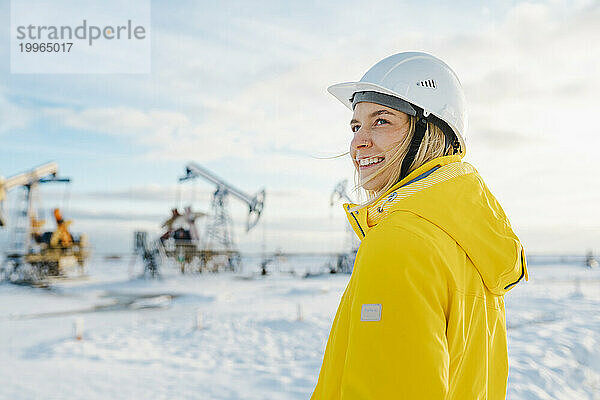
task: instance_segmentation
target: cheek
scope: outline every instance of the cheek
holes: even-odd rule
[[[356,144],[357,138],[357,137],[355,134],[350,141],[349,143],[349,147],[351,152],[355,151]]]
[[[400,144],[403,140],[406,133],[405,131],[397,129],[398,130],[390,130],[386,132],[383,132],[379,135],[373,141],[376,146],[383,150],[388,151],[394,148]]]
[[[351,144],[349,151],[349,155],[351,159],[352,164],[356,167],[358,167],[358,165],[356,161],[355,162],[356,156],[356,152],[352,145]]]
[[[378,150],[382,151],[387,150],[394,141],[393,142],[392,132],[379,132],[378,134],[373,137],[373,144]]]

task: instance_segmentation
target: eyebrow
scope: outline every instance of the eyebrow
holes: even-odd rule
[[[372,118],[376,116],[384,114],[395,115],[394,113],[387,110],[382,109],[377,111],[376,111],[367,116],[370,118]],[[355,119],[353,119],[350,121],[350,125],[354,124],[355,123],[359,123],[359,121]]]

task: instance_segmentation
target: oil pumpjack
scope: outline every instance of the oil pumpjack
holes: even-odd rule
[[[339,272],[344,273],[352,273],[353,266],[360,243],[352,230],[348,224],[346,224],[346,236],[344,248],[348,249],[344,252],[340,253],[335,256],[335,261],[330,266],[330,272],[335,273]],[[350,203],[354,203],[354,202],[347,193],[346,189],[347,185],[347,180],[343,180],[336,184],[330,198],[330,206],[333,207],[339,200],[344,200]]]
[[[38,283],[49,277],[56,276],[64,276],[67,269],[78,264],[81,273],[89,254],[86,235],[75,236],[69,231],[70,221],[64,220],[60,209],[55,208],[53,212],[57,230],[42,232],[41,229],[45,223],[44,219],[39,219],[35,210],[35,203],[38,197],[38,186],[43,183],[62,182],[70,182],[70,178],[58,177],[58,165],[53,162],[36,167],[31,170],[4,179],[0,177],[0,203],[4,199],[8,191],[15,188],[22,188],[19,205],[15,211],[5,258],[1,269],[4,277],[14,281],[29,283]],[[7,220],[0,214],[0,228],[7,224]]]
[[[233,237],[233,222],[228,207],[229,196],[236,198],[248,206],[248,215],[246,227],[246,232],[250,231],[258,222],[264,207],[265,193],[264,188],[251,196],[229,184],[202,166],[192,162],[187,164],[185,175],[179,179],[180,182],[198,178],[202,178],[216,186],[211,202],[211,206],[203,234],[199,239],[201,268],[209,267],[212,271],[222,266],[232,270],[237,270],[241,263],[241,258]]]
[[[186,164],[185,175],[179,178],[179,182],[202,178],[216,186],[212,199],[209,213],[194,212],[190,206],[184,208],[183,213],[177,208],[171,209],[171,216],[162,223],[163,232],[157,240],[148,241],[146,232],[135,232],[134,241],[134,253],[144,261],[145,273],[153,277],[158,275],[159,266],[165,260],[175,261],[179,266],[181,273],[210,271],[216,272],[222,269],[237,271],[241,265],[241,257],[236,245],[233,233],[233,221],[229,211],[228,200],[230,196],[236,198],[248,206],[248,218],[245,231],[250,231],[258,222],[264,206],[265,193],[264,189],[251,196],[229,184],[205,168],[195,163]],[[197,221],[204,218],[204,227],[200,229]]]

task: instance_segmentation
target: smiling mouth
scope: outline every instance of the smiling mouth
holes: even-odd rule
[[[368,157],[370,158],[365,158],[356,160],[360,169],[365,169],[373,167],[380,164],[384,161],[385,157]]]

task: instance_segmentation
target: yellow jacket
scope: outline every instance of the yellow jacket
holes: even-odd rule
[[[452,399],[505,399],[508,371],[506,325],[503,295],[527,274],[524,250],[501,207],[473,166],[461,161],[459,154],[434,159],[411,173],[372,205],[352,211],[353,204],[343,204],[351,225],[362,241],[357,254],[352,275],[340,302],[331,330],[317,384],[311,399],[317,400]]]

